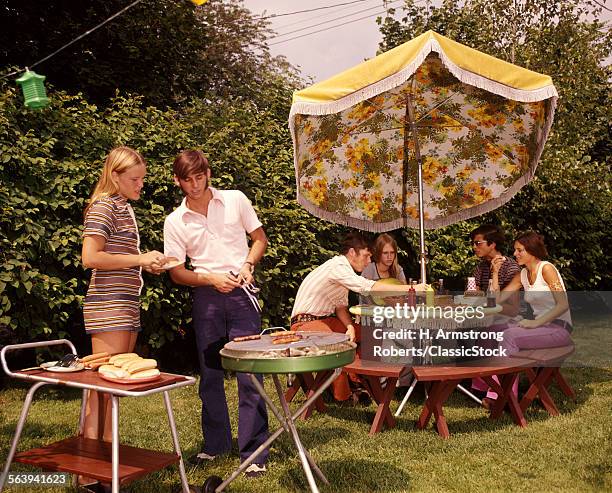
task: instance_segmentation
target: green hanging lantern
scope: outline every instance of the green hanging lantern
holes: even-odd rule
[[[15,82],[21,86],[25,102],[25,106],[32,109],[36,109],[46,107],[50,100],[47,98],[44,83],[46,77],[35,73],[26,68],[26,72]]]

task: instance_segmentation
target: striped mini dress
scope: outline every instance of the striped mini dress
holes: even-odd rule
[[[88,290],[84,302],[84,316],[86,334],[126,330],[131,331],[140,331],[140,292],[143,284],[140,267],[112,270],[93,269]],[[117,194],[96,200],[88,210],[85,219],[83,237],[92,236],[102,236],[106,241],[104,251],[113,254],[139,254],[139,235],[134,213],[132,208],[125,198]]]

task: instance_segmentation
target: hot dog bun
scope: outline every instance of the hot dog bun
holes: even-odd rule
[[[122,359],[138,357],[139,356],[135,353],[119,353],[110,357],[110,363],[113,364],[118,360]]]
[[[133,374],[146,370],[153,369],[157,368],[157,361],[154,359],[142,359],[131,362],[125,369],[128,373]]]
[[[114,378],[128,378],[130,374],[126,371],[116,367],[113,365],[103,365],[97,370],[102,374]]]
[[[160,371],[156,368],[151,368],[153,369],[148,369],[144,370],[134,373],[129,376],[129,379],[138,380],[138,379],[154,377],[160,375]]]
[[[109,361],[109,362],[114,365],[119,367],[125,362],[129,360],[134,359],[140,358],[140,356],[135,353],[122,353],[112,356]]]
[[[131,365],[136,362],[141,361],[144,359],[139,356],[136,358],[132,358],[119,360],[121,363],[120,367],[125,370],[127,371],[130,365]],[[114,364],[117,365],[117,363]]]

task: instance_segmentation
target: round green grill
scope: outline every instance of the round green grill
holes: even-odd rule
[[[287,344],[273,344],[273,337],[264,334],[260,339],[254,341],[230,342],[221,350],[222,364],[225,369],[239,372],[274,374],[313,372],[338,368],[349,364],[354,360],[356,345],[348,341],[348,337],[344,334],[321,332],[296,332],[302,336],[302,340]]]

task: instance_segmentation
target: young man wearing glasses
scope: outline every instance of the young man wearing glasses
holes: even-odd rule
[[[510,257],[504,257],[502,253],[505,243],[504,231],[498,226],[491,224],[484,224],[473,230],[470,234],[472,246],[475,254],[480,260],[473,274],[479,289],[485,292],[488,288],[489,279],[493,278],[492,263],[501,263],[497,278],[497,283],[496,289],[501,290],[505,287],[515,278],[520,279],[520,273],[521,269],[515,259]],[[497,394],[489,389],[488,385],[480,378],[474,378],[472,382],[472,389],[482,397],[482,403],[485,408],[489,409],[493,400],[497,398]],[[504,316],[515,316],[518,309],[518,300],[514,296],[504,307],[496,323],[502,323],[506,320]],[[518,387],[516,383],[513,391],[518,392]],[[493,286],[496,284],[494,279]]]
[[[505,237],[502,229],[498,226],[491,224],[484,224],[473,230],[470,234],[473,249],[476,256],[481,260],[474,271],[473,275],[476,279],[476,283],[479,289],[483,291],[487,290],[489,282],[493,275],[491,266],[492,262],[502,262],[499,272],[498,277],[499,290],[501,290],[509,284],[513,278],[520,276],[520,268],[516,261],[510,257],[504,257],[502,253],[505,243]]]
[[[202,425],[204,444],[202,451],[190,459],[191,463],[201,464],[231,451],[232,437],[224,387],[224,375],[219,352],[226,342],[236,337],[259,334],[261,326],[259,307],[252,284],[254,267],[262,258],[267,246],[266,235],[248,198],[239,190],[218,190],[209,186],[211,174],[208,161],[202,152],[193,150],[180,153],[173,163],[174,181],[186,195],[181,205],[166,218],[164,226],[164,250],[167,257],[176,257],[180,264],[170,269],[170,276],[175,283],[193,287],[193,320],[201,374],[199,393],[202,403]],[[265,403],[246,373],[237,373],[239,401],[238,443],[241,460],[248,458],[268,437],[268,423]],[[266,448],[244,472],[249,476],[256,476],[265,472],[268,453]],[[190,258],[193,270],[187,270],[184,263],[186,256]],[[247,234],[252,241],[249,249]]]

